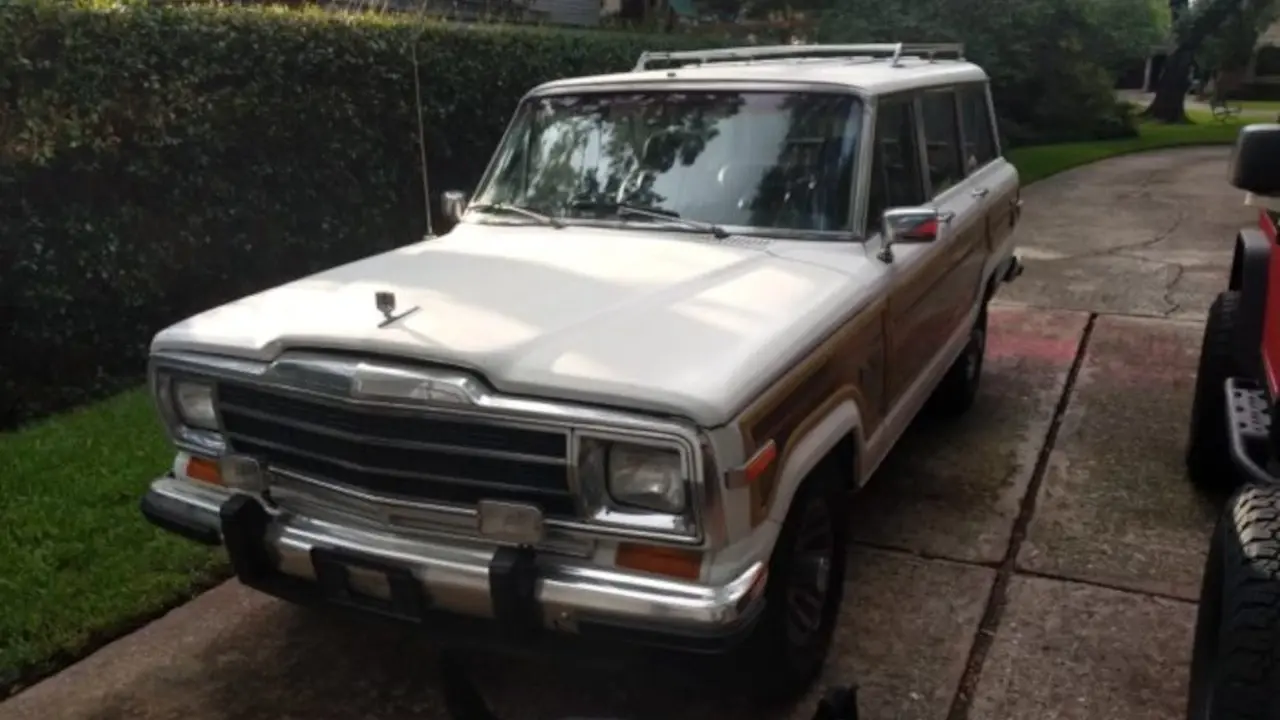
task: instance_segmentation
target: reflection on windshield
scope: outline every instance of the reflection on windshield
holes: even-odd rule
[[[474,200],[476,204],[507,204],[563,218],[617,219],[619,205],[647,209],[670,217],[717,225],[820,231],[849,230],[851,189],[860,132],[860,104],[850,95],[807,92],[679,92],[647,91],[536,98],[525,103],[499,151],[495,169]],[[662,217],[630,215],[624,219],[663,224]]]

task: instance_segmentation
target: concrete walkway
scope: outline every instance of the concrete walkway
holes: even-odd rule
[[[1182,714],[1198,577],[1214,512],[1187,487],[1181,461],[1202,314],[1224,281],[1234,231],[1254,218],[1224,181],[1226,149],[1181,150],[1119,158],[1064,174],[1028,188],[1021,237],[1029,270],[998,299],[981,397],[971,414],[958,423],[917,425],[857,505],[854,554],[838,639],[827,668],[829,681],[860,683],[866,720],[1024,720],[1028,718],[1166,720]],[[368,718],[442,720],[428,642],[387,628],[308,613],[227,584],[0,705],[0,720]],[[503,717],[515,720],[598,713],[623,718],[766,718],[745,702],[741,679],[709,679],[673,668],[568,666],[559,662],[486,659],[480,664],[482,684]],[[791,716],[808,717],[808,702]]]

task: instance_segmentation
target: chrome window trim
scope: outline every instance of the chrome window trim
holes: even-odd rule
[[[708,508],[723,509],[717,498],[717,479],[706,477],[701,433],[693,423],[555,401],[505,395],[490,389],[465,370],[426,367],[404,360],[339,356],[311,350],[292,350],[269,362],[187,351],[162,351],[151,354],[149,366],[153,395],[162,404],[155,392],[160,377],[181,375],[236,382],[292,396],[373,408],[428,410],[433,414],[473,419],[507,427],[564,433],[569,451],[568,479],[586,519],[545,519],[548,527],[588,537],[614,537],[683,545],[706,546],[708,528],[719,521],[708,516]],[[671,515],[646,511],[596,513],[581,504],[575,436],[579,434],[671,447],[680,453],[687,469],[693,532],[679,532]],[[185,427],[172,418],[172,409],[160,411],[178,449],[205,456],[225,451],[225,441],[218,449],[191,442]],[[453,513],[466,509],[447,504],[412,500],[411,504],[424,512]],[[388,502],[403,504],[403,500],[387,498]]]

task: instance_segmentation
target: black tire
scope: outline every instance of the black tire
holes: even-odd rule
[[[814,471],[797,492],[776,542],[770,561],[763,615],[743,649],[745,662],[752,668],[751,683],[757,698],[766,702],[788,703],[803,695],[819,675],[830,648],[843,596],[848,541],[846,484],[834,463],[825,463]]]
[[[1225,382],[1229,379],[1243,374],[1235,352],[1237,336],[1242,326],[1240,292],[1227,290],[1216,297],[1210,307],[1204,330],[1196,377],[1186,454],[1186,466],[1192,482],[1206,490],[1228,493],[1238,485],[1239,478],[1230,456],[1229,433],[1226,415]]]
[[[1247,486],[1230,500],[1215,529],[1205,567],[1195,633],[1187,714],[1188,720],[1280,720],[1280,486]]]
[[[987,338],[987,311],[985,306],[971,329],[969,340],[940,383],[931,400],[934,411],[941,416],[955,417],[964,413],[972,407],[976,398],[981,378]]]

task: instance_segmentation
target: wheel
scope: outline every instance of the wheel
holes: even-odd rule
[[[1211,111],[1215,119],[1221,122],[1226,120],[1228,113],[1228,109],[1224,104],[1218,103],[1211,103]]]
[[[935,410],[940,414],[948,416],[957,416],[967,411],[975,401],[981,377],[987,337],[987,312],[985,306],[971,330],[968,342],[940,383],[931,400]]]
[[[1239,481],[1230,456],[1228,428],[1226,414],[1225,383],[1229,378],[1243,374],[1234,351],[1236,338],[1241,326],[1239,291],[1226,291],[1217,296],[1210,307],[1204,330],[1195,383],[1186,458],[1188,472],[1193,482],[1206,490],[1228,492],[1236,487]]]
[[[818,676],[829,650],[843,596],[848,535],[845,485],[839,468],[829,462],[816,469],[797,491],[770,558],[763,615],[744,649],[745,661],[752,670],[751,683],[757,698],[767,702],[788,702],[801,696]]]
[[[1215,529],[1206,563],[1196,624],[1187,712],[1187,720],[1277,720],[1280,716],[1280,486],[1248,486],[1230,500]]]

